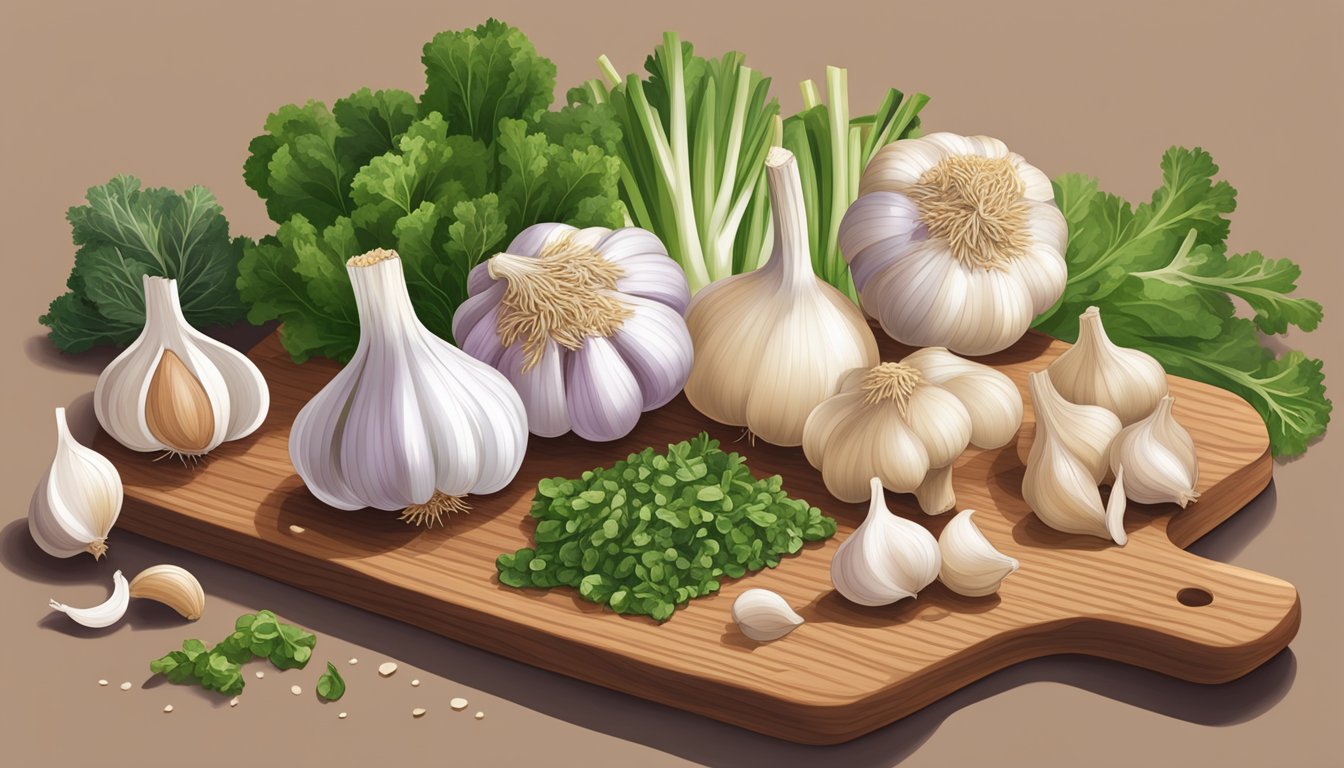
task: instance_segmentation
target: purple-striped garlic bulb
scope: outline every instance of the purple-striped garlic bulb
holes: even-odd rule
[[[531,433],[550,438],[572,431],[590,441],[610,441],[631,433],[642,413],[665,405],[683,389],[692,365],[692,344],[683,316],[691,296],[685,275],[653,233],[637,228],[578,228],[556,222],[527,227],[504,251],[474,268],[468,279],[469,298],[456,310],[452,333],[463,350],[500,370],[516,388],[525,406]]]

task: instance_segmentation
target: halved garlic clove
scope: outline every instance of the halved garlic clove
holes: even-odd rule
[[[1061,444],[1060,439],[1048,431],[1037,435],[1022,483],[1023,498],[1042,521],[1060,532],[1090,535],[1114,541],[1123,547],[1127,539],[1123,526],[1125,506],[1122,477],[1117,476],[1109,501],[1103,505],[1098,487],[1088,468]]]
[[[772,591],[759,588],[745,590],[734,602],[731,611],[732,618],[744,635],[757,642],[769,642],[785,636],[804,623],[804,619],[795,612],[780,595]]]
[[[1019,569],[1019,561],[1001,553],[990,543],[972,520],[974,510],[964,510],[955,516],[944,529],[938,540],[941,556],[940,581],[956,594],[971,597],[987,596],[996,592],[1002,580]]]
[[[832,559],[831,576],[835,589],[852,602],[867,606],[887,605],[908,597],[912,597],[937,578],[941,563],[938,541],[923,526],[892,514],[886,506],[881,479],[875,477],[870,480],[871,501],[866,519],[840,546]]]
[[[1122,465],[1129,472],[1124,494],[1131,500],[1147,504],[1172,502],[1184,507],[1200,495],[1195,489],[1198,476],[1198,463],[1193,440],[1187,431],[1176,421],[1172,412],[1174,398],[1166,395],[1148,417],[1125,428],[1116,438],[1110,452],[1110,465],[1117,473]]]
[[[1090,307],[1079,317],[1079,335],[1074,345],[1048,366],[1054,386],[1063,397],[1074,403],[1101,406],[1112,412],[1127,426],[1148,415],[1167,392],[1168,386],[1165,371],[1157,360],[1142,351],[1116,345],[1108,337],[1103,326],[1098,308]]]
[[[113,575],[114,587],[112,595],[102,604],[89,608],[72,608],[53,599],[49,601],[49,607],[66,614],[77,623],[90,628],[103,628],[114,624],[124,616],[129,603],[129,586],[121,571],[117,570]]]
[[[1100,483],[1106,474],[1108,459],[1112,442],[1123,426],[1115,414],[1100,406],[1076,404],[1064,398],[1053,386],[1050,373],[1047,369],[1029,374],[1028,383],[1035,414],[1035,436],[1024,462],[1029,464],[1041,432],[1047,432],[1060,441],[1063,447],[1084,465],[1092,475],[1094,483]],[[1022,456],[1022,444],[1018,445],[1018,452]]]
[[[49,469],[34,491],[28,511],[29,532],[41,549],[52,556],[67,558],[85,551],[99,559],[107,551],[106,538],[118,518],[123,502],[123,486],[116,468],[102,455],[78,443],[69,431],[64,407],[55,409],[57,432],[57,450]]]
[[[189,572],[179,566],[168,564],[159,564],[143,570],[129,584],[129,597],[150,599],[164,604],[172,608],[185,618],[193,621],[200,618],[204,609],[205,595],[199,581]]]

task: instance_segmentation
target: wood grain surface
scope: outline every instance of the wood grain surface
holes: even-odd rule
[[[412,529],[387,512],[336,512],[315,500],[294,473],[287,455],[288,428],[299,408],[335,374],[338,366],[321,360],[295,366],[273,336],[250,353],[271,385],[271,414],[253,437],[222,446],[199,465],[189,466],[124,449],[103,433],[95,444],[122,472],[127,498],[119,526],[527,663],[785,739],[816,744],[843,742],[884,726],[989,673],[1028,658],[1075,652],[1118,660],[1200,683],[1218,683],[1242,676],[1287,646],[1301,620],[1297,591],[1285,581],[1187,554],[1182,549],[1232,515],[1268,485],[1272,470],[1267,435],[1258,415],[1235,394],[1172,377],[1176,418],[1190,430],[1198,448],[1201,499],[1190,507],[1129,505],[1126,522],[1130,542],[1121,549],[1097,538],[1057,533],[1034,518],[1019,494],[1023,470],[1014,447],[965,453],[954,472],[958,509],[972,508],[987,539],[1022,565],[995,596],[963,599],[935,582],[916,599],[877,609],[851,605],[831,589],[830,556],[862,518],[865,507],[832,499],[798,449],[740,443],[741,429],[708,422],[681,398],[644,417],[630,437],[599,445],[575,438],[531,439],[527,459],[513,484],[495,495],[474,498],[472,512],[434,530]],[[533,525],[527,512],[538,479],[609,464],[633,451],[684,439],[703,430],[744,454],[756,475],[783,474],[786,489],[839,519],[838,534],[769,570],[725,583],[719,594],[693,601],[664,624],[601,610],[569,589],[519,590],[501,585],[495,577],[495,556],[529,544]],[[784,640],[760,646],[741,635],[730,619],[731,602],[749,586],[776,590],[807,620]],[[1068,345],[1032,334],[1012,349],[983,360],[1005,371],[1025,391],[1026,375],[1052,361]],[[940,532],[950,515],[925,517],[910,497],[888,494],[892,510]],[[878,333],[884,361],[898,359],[909,351]]]

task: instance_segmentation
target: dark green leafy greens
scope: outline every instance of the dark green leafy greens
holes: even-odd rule
[[[328,701],[337,701],[343,696],[346,690],[346,684],[336,667],[332,663],[327,662],[327,671],[320,676],[317,683],[317,692],[319,696]]]
[[[271,611],[264,610],[241,616],[235,621],[235,631],[208,651],[201,641],[194,639],[185,640],[181,651],[172,651],[150,663],[151,673],[164,675],[170,682],[177,684],[194,684],[228,695],[241,693],[245,684],[241,671],[242,665],[254,658],[266,658],[279,669],[303,668],[307,663],[316,644],[316,636],[299,627],[281,622]]]
[[[780,476],[754,479],[740,454],[721,451],[718,441],[703,433],[691,440],[668,446],[666,455],[649,448],[609,467],[587,471],[578,479],[550,478],[541,480],[530,511],[536,521],[535,546],[497,557],[500,582],[515,587],[575,587],[582,597],[624,614],[644,614],[663,622],[690,599],[718,591],[721,578],[737,578],[762,568],[778,566],[783,556],[798,552],[805,542],[823,540],[835,534],[836,522],[805,502],[787,497]]]
[[[50,328],[50,340],[64,352],[79,352],[95,346],[129,344],[140,334],[144,323],[143,276],[148,275],[176,278],[184,316],[193,326],[230,325],[241,319],[245,310],[236,287],[238,266],[246,240],[229,238],[229,225],[211,192],[195,185],[180,194],[165,188],[142,189],[140,179],[123,174],[87,191],[87,204],[70,208],[67,215],[77,249],[74,267],[67,281],[68,292],[56,298],[39,321]]]
[[[253,140],[244,171],[246,182],[266,201],[269,216],[280,226],[276,234],[247,249],[237,282],[253,323],[282,319],[282,341],[296,362],[317,355],[347,361],[357,345],[359,324],[344,261],[376,247],[393,248],[401,254],[411,297],[421,321],[438,336],[451,339],[451,315],[466,295],[466,276],[477,263],[499,251],[524,228],[538,222],[561,221],[577,226],[621,226],[625,212],[617,191],[620,162],[601,147],[613,131],[608,119],[590,107],[571,107],[550,113],[556,70],[518,30],[493,19],[473,29],[440,33],[423,48],[427,87],[419,99],[406,92],[361,90],[327,107],[318,102],[283,107],[267,119],[264,134]]]
[[[1163,184],[1149,201],[1134,207],[1122,198],[1100,191],[1096,180],[1072,173],[1055,179],[1056,198],[1069,225],[1068,282],[1060,302],[1034,322],[1038,329],[1069,342],[1077,338],[1079,316],[1088,306],[1099,306],[1108,335],[1118,344],[1141,349],[1159,359],[1168,373],[1202,381],[1237,393],[1254,406],[1266,422],[1275,456],[1299,454],[1326,429],[1333,404],[1325,396],[1321,361],[1292,350],[1277,355],[1263,343],[1262,334],[1281,334],[1291,326],[1311,332],[1322,319],[1320,303],[1294,295],[1301,270],[1290,260],[1266,258],[1257,252],[1227,255],[1228,216],[1236,207],[1236,191],[1225,181],[1213,181],[1218,169],[1207,151],[1174,147],[1162,158]],[[1233,298],[1242,300],[1254,314],[1252,320],[1238,316]]]

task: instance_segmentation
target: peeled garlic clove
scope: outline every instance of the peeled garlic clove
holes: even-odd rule
[[[53,600],[49,601],[49,607],[64,613],[81,625],[92,628],[103,628],[114,624],[124,616],[129,603],[129,586],[121,571],[117,570],[113,575],[114,586],[113,593],[105,602],[97,606],[83,609],[71,607]]]
[[[189,456],[205,455],[223,442],[235,440],[252,433],[264,421],[269,405],[269,390],[259,370],[243,354],[198,332],[188,324],[182,312],[175,280],[146,275],[144,279],[145,323],[142,334],[101,373],[94,392],[95,413],[100,424],[116,441],[137,452],[166,451]]]
[[[1079,317],[1079,334],[1076,342],[1048,367],[1052,381],[1059,394],[1073,403],[1102,406],[1118,416],[1122,424],[1129,425],[1150,414],[1167,391],[1166,374],[1160,363],[1142,351],[1118,346],[1111,342],[1104,329],[1098,308],[1090,307]]]
[[[836,590],[851,602],[867,606],[887,605],[913,596],[937,578],[941,563],[938,542],[923,526],[892,514],[886,506],[881,480],[875,477],[870,480],[871,501],[866,519],[838,548],[831,563],[831,578]]]
[[[199,581],[190,573],[179,566],[168,564],[163,564],[150,567],[139,573],[129,584],[129,597],[150,599],[164,604],[172,608],[185,618],[193,621],[199,619],[204,609],[205,595]]]
[[[731,611],[732,618],[744,635],[758,642],[769,642],[785,636],[804,623],[804,619],[795,612],[780,595],[772,591],[758,588],[745,590],[734,602]]]
[[[1003,579],[1019,569],[1019,562],[1014,558],[1004,555],[994,548],[972,520],[974,510],[965,510],[956,515],[944,529],[938,540],[942,561],[939,578],[950,590],[964,596],[979,597],[995,593]]]
[[[1118,473],[1122,465],[1126,470],[1125,495],[1132,501],[1148,504],[1171,502],[1183,507],[1200,496],[1195,487],[1198,477],[1198,463],[1193,440],[1189,434],[1175,419],[1172,412],[1174,398],[1166,395],[1148,417],[1125,428],[1117,436],[1111,448],[1109,459],[1111,468]]]
[[[957,397],[969,413],[971,422],[970,444],[985,449],[997,448],[1007,444],[1018,433],[1023,417],[1023,402],[1019,390],[1009,377],[992,367],[961,358],[942,347],[926,347],[907,356],[901,361],[918,369],[927,381],[940,386]]]
[[[1119,418],[1108,410],[1099,406],[1076,404],[1065,399],[1053,386],[1049,369],[1029,374],[1028,381],[1035,414],[1036,430],[1032,451],[1042,432],[1048,432],[1091,473],[1094,483],[1100,483],[1105,476],[1112,442],[1122,428]],[[1030,462],[1030,452],[1026,461]]]
[[[1037,434],[1022,484],[1023,498],[1042,521],[1055,530],[1067,533],[1091,535],[1114,541],[1123,546],[1127,539],[1123,528],[1124,494],[1116,490],[1122,487],[1122,478],[1117,477],[1109,502],[1103,505],[1099,491],[1089,469],[1078,459],[1066,450],[1053,434],[1046,432]]]
[[[955,497],[952,481],[952,466],[947,466],[930,469],[924,480],[914,492],[922,511],[929,515],[939,515],[951,510],[955,505]]]
[[[105,457],[77,442],[69,431],[64,408],[56,408],[57,444],[56,454],[49,469],[37,486],[31,499],[28,514],[29,530],[35,542],[49,555],[66,558],[86,551],[97,559],[107,551],[106,539],[119,515],[123,501],[123,486],[117,470]]]

